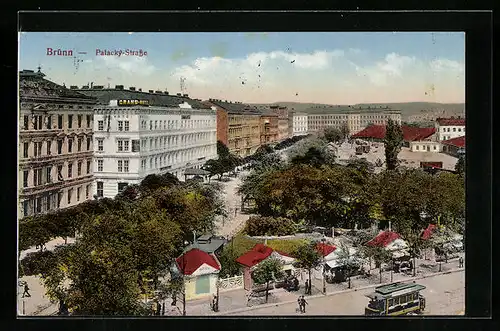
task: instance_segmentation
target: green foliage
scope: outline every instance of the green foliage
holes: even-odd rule
[[[323,261],[323,257],[316,248],[316,243],[312,242],[312,243],[305,244],[298,247],[291,255],[297,260],[294,264],[295,267],[305,269],[310,271],[315,268],[319,267]]]
[[[217,143],[217,154],[219,157],[220,158],[225,158],[230,155],[230,153],[229,149],[223,142],[218,140]]]
[[[240,264],[236,260],[240,255],[237,254],[237,250],[231,245],[226,245],[223,250],[219,257],[219,261],[221,264],[221,269],[219,277],[224,278],[236,276],[242,274],[242,268]]]
[[[336,142],[340,141],[343,137],[343,135],[341,131],[335,127],[326,127],[324,130],[324,138],[329,142]]]
[[[459,173],[459,174],[463,176],[465,173],[465,156],[461,155],[458,159],[456,164],[455,167],[455,171]]]
[[[179,184],[179,180],[173,174],[167,173],[163,175],[152,174],[145,177],[141,182],[139,186],[141,192],[149,193],[153,192],[159,188],[168,187]]]
[[[268,258],[258,264],[252,274],[252,278],[256,284],[265,284],[273,281],[282,279],[284,277],[283,266],[282,262],[277,259],[273,258]]]
[[[350,135],[350,131],[347,122],[344,122],[342,125],[340,130],[342,139],[348,138]]]
[[[251,236],[264,236],[262,235],[281,236],[290,235],[296,233],[296,228],[294,224],[291,220],[285,218],[279,217],[277,218],[269,217],[254,216],[249,218],[246,222],[245,232]]]
[[[293,256],[293,254],[298,248],[307,244],[309,244],[309,241],[305,239],[269,239],[267,242],[267,246],[268,246],[274,250],[288,254]]]
[[[386,134],[384,139],[384,143],[386,160],[386,166],[388,170],[393,170],[397,168],[398,162],[398,155],[400,151],[403,144],[403,135],[401,127],[399,124],[390,119],[389,119],[387,123],[386,130]]]

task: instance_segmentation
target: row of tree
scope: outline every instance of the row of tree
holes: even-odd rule
[[[180,183],[171,176],[152,176],[147,177],[140,185],[129,187],[114,199],[102,199],[77,206],[69,211],[65,210],[36,219],[26,220],[20,224],[20,233],[24,242],[40,242],[52,236],[58,236],[71,232],[60,228],[70,228],[78,233],[76,242],[50,252],[45,251],[28,254],[20,266],[21,275],[41,275],[49,297],[54,300],[62,300],[75,315],[143,315],[149,313],[139,299],[143,296],[158,301],[179,291],[183,287],[170,274],[170,267],[174,259],[182,253],[185,240],[192,238],[192,231],[203,233],[212,231],[217,217],[225,213],[220,184]],[[34,229],[42,230],[46,222],[52,222],[51,234],[41,239]]]

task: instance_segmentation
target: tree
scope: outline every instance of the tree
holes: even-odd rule
[[[222,141],[218,140],[217,143],[217,154],[219,157],[220,158],[225,158],[230,155],[230,153],[229,149]]]
[[[224,278],[236,276],[241,274],[242,269],[240,264],[236,260],[239,256],[232,245],[226,245],[218,258],[221,264],[221,270],[219,276],[220,278]]]
[[[382,265],[392,260],[392,254],[383,247],[375,246],[377,247],[367,246],[365,245],[362,250],[364,256],[368,258],[370,266],[369,268],[371,271],[371,260],[373,259],[375,263],[375,267],[379,269],[379,279],[382,284]]]
[[[347,122],[344,122],[342,125],[340,130],[342,139],[344,139],[348,138],[350,134],[350,130],[348,125]]]
[[[343,138],[343,136],[342,132],[338,129],[334,127],[328,127],[324,129],[324,138],[329,142],[335,142],[335,143],[339,141]]]
[[[269,286],[270,281],[276,281],[282,279],[285,275],[283,271],[283,265],[281,261],[277,259],[273,258],[268,258],[258,264],[254,271],[252,273],[252,278],[256,284],[260,285],[262,284],[266,284],[266,303],[268,302]]]
[[[292,253],[292,256],[297,260],[294,264],[295,268],[300,268],[308,270],[309,279],[311,282],[312,276],[311,278],[312,269],[315,269],[322,265],[323,261],[323,258],[316,248],[317,243],[309,243],[301,246]],[[307,294],[311,294],[311,288],[309,288]]]
[[[455,166],[455,171],[462,176],[465,174],[465,156],[461,155],[459,157]]]
[[[139,186],[140,190],[146,194],[148,194],[160,188],[165,187],[170,187],[179,184],[179,180],[173,174],[167,173],[162,175],[152,174],[145,177],[141,182]]]
[[[394,120],[389,119],[387,123],[385,136],[384,141],[385,152],[386,160],[386,166],[388,170],[393,170],[397,168],[398,162],[398,155],[400,151],[403,144],[403,136],[401,127],[398,123],[393,121]]]
[[[265,235],[280,236],[290,235],[295,234],[297,230],[295,224],[290,220],[285,218],[279,217],[278,218],[257,216],[251,216],[246,222],[245,231],[248,235],[253,236],[261,236]]]
[[[343,270],[347,273],[348,281],[348,288],[351,288],[351,275],[354,270],[360,267],[361,263],[357,253],[352,253],[349,248],[349,247],[344,244],[341,244],[337,252],[337,260],[340,266],[341,265]]]
[[[212,159],[207,161],[203,167],[203,169],[209,172],[210,172],[210,177],[217,175],[219,180],[221,180],[224,173],[225,173],[230,170],[230,167],[228,162],[224,162],[224,159],[219,158],[217,159]]]
[[[313,147],[311,147],[305,154],[301,156],[297,156],[292,159],[292,164],[305,164],[310,165],[315,167],[319,167],[325,164],[329,163],[328,157],[325,152],[326,151]],[[334,160],[334,155],[333,158]]]

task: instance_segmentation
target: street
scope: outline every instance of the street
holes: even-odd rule
[[[423,315],[460,315],[465,309],[465,272],[462,271],[418,280],[415,282],[427,287],[422,293],[426,299],[426,310]],[[364,315],[364,309],[369,300],[364,295],[373,292],[373,288],[346,293],[309,299],[306,308],[306,313],[301,315]],[[298,308],[296,302],[292,302],[272,307],[265,307],[239,312],[226,314],[229,316],[234,315],[242,315],[246,316],[259,315],[285,315],[300,314],[295,310]]]

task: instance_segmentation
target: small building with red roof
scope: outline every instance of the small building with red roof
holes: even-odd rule
[[[404,141],[408,143],[412,141],[421,141],[429,138],[436,132],[436,128],[424,128],[402,125],[401,127]],[[377,140],[379,141],[385,139],[386,129],[386,125],[372,125],[351,136],[354,138],[366,139]]]
[[[176,260],[175,266],[178,272],[184,276],[184,280],[186,295],[186,300],[198,299],[216,294],[218,277],[221,267],[220,263],[216,256],[203,251],[197,248],[194,248],[180,255]]]
[[[465,136],[461,136],[459,137],[458,137],[447,140],[441,142],[442,146],[442,150],[444,154],[445,153],[455,157],[459,157],[461,155],[465,154]]]
[[[394,258],[399,258],[404,256],[408,256],[408,244],[401,237],[398,233],[391,231],[381,231],[376,237],[366,243],[367,246],[376,247],[380,247],[392,252]]]
[[[445,118],[437,118],[435,124],[437,135],[437,140],[440,141],[448,140],[459,137],[465,135],[465,118],[460,117],[454,118],[456,117]]]

